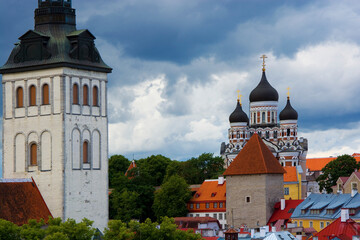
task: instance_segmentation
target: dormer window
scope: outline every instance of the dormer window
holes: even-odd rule
[[[216,196],[216,192],[213,192],[211,195],[211,197],[215,197]]]
[[[195,198],[197,198],[201,195],[198,193],[197,193],[195,194]]]

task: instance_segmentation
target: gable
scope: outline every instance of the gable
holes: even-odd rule
[[[50,37],[46,35],[39,32],[32,30],[30,30],[28,31],[20,37],[19,36],[19,40],[23,41],[24,40],[32,39],[37,38],[42,38],[49,39]]]
[[[356,174],[359,172],[353,172],[347,180],[343,186],[344,190],[345,189],[350,187],[351,189],[351,184],[355,182],[359,184],[357,185],[360,186],[360,180],[358,175],[360,174]]]

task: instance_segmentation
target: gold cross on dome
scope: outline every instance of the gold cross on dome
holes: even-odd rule
[[[290,96],[290,87],[288,87],[287,90],[287,95],[289,99]]]
[[[238,100],[240,103],[241,105],[241,101],[242,95],[240,94],[240,90],[237,90],[238,96]]]
[[[265,65],[265,60],[267,57],[264,53],[260,58],[264,59],[263,60],[263,69],[262,67],[263,72],[265,72],[265,68],[266,64]]]

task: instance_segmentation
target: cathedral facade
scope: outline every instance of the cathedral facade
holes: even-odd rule
[[[94,226],[102,230],[107,226],[108,218],[108,162],[107,75],[112,69],[103,62],[94,43],[95,37],[87,30],[77,30],[75,13],[71,0],[38,0],[38,7],[35,11],[35,29],[27,32],[19,38],[20,42],[16,44],[6,64],[0,68],[3,88],[3,178],[33,178],[53,216],[65,219],[70,218],[80,221],[85,217],[94,221]]]
[[[220,153],[224,160],[224,165],[227,168],[252,136],[256,132],[279,161],[282,166],[301,166],[303,178],[305,180],[306,166],[306,156],[308,148],[306,139],[298,137],[298,112],[291,106],[289,92],[287,98],[287,105],[278,113],[278,104],[279,96],[277,90],[271,86],[266,76],[265,66],[265,62],[263,63],[262,76],[260,82],[251,92],[249,96],[250,108],[248,116],[243,110],[240,97],[238,98],[235,109],[229,117],[230,127],[228,130],[228,143],[223,142],[221,145]]]

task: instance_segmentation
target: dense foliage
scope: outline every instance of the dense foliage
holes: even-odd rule
[[[316,180],[318,183],[320,187],[320,191],[325,190],[326,190],[327,193],[331,193],[333,191],[331,187],[335,185],[339,177],[347,177],[351,175],[356,169],[359,169],[360,165],[359,163],[357,163],[355,158],[349,155],[345,154],[336,158],[336,159],[330,162],[322,169],[322,173]]]
[[[84,218],[82,222],[78,223],[73,219],[69,219],[64,222],[59,218],[54,219],[50,218],[47,224],[43,221],[29,220],[28,224],[25,224],[20,227],[10,222],[0,219],[0,240],[55,240],[88,240],[97,234],[95,234],[96,230],[91,227],[93,222],[89,220]]]
[[[171,217],[184,216],[187,214],[187,208],[186,203],[190,200],[191,196],[191,192],[187,183],[183,178],[176,175],[173,175],[164,183],[158,191],[156,191],[154,201],[153,208],[156,218],[160,219],[165,216]]]
[[[124,175],[131,162],[121,155],[112,156],[109,160],[109,180],[112,191],[110,198],[110,219],[122,220],[124,222],[128,222],[132,219],[140,220],[142,222],[149,218],[153,220],[161,216],[182,216],[186,215],[186,202],[190,199],[189,193],[187,184],[201,184],[205,179],[216,178],[224,172],[222,157],[215,157],[210,153],[204,153],[196,158],[192,158],[186,161],[174,161],[161,155],[155,155],[145,158],[136,161],[137,167],[128,172],[127,176]],[[173,206],[167,205],[168,209],[160,210],[160,206],[164,203],[159,199],[165,199],[164,195],[170,198],[171,192],[175,192],[176,200]],[[178,183],[168,183],[173,177],[177,179]],[[158,191],[155,197],[155,187],[159,187],[164,190]],[[180,191],[184,196],[180,197]],[[177,214],[170,214],[172,212]]]
[[[104,236],[105,240],[142,240],[140,239],[155,240],[163,239],[172,240],[198,240],[202,239],[201,235],[195,234],[191,231],[180,231],[174,223],[174,219],[166,217],[165,216],[159,226],[158,222],[153,222],[149,219],[142,223],[135,221],[131,221],[127,224],[119,220],[111,220],[109,223],[109,228],[105,230],[105,234]]]

